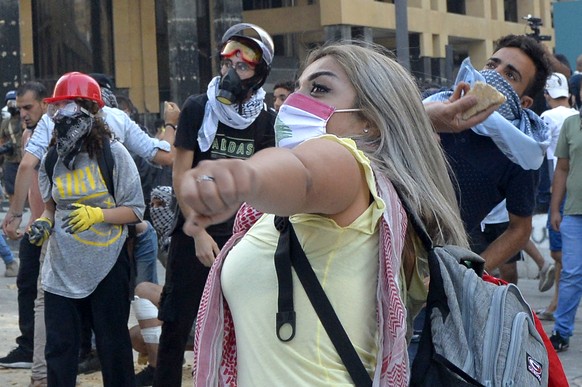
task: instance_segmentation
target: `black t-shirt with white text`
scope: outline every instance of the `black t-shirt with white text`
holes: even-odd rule
[[[205,94],[190,96],[183,105],[181,112],[174,145],[179,148],[194,151],[193,168],[202,160],[212,160],[225,158],[248,159],[255,153],[261,150],[275,145],[274,128],[275,114],[265,108],[250,126],[243,130],[235,129],[219,122],[215,138],[209,150],[205,152],[200,151],[197,139],[204,115],[205,106],[208,99]],[[234,218],[226,222],[211,226],[206,231],[211,235],[231,235]],[[177,226],[181,228],[184,219],[180,216]]]

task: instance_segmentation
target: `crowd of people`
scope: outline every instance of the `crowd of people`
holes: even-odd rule
[[[104,386],[181,386],[185,350],[194,350],[194,385],[331,385],[353,383],[350,375],[298,280],[291,285],[293,317],[279,323],[283,283],[278,257],[283,241],[279,217],[286,217],[366,370],[374,385],[407,385],[410,361],[407,349],[427,295],[427,255],[405,215],[405,210],[417,216],[435,243],[467,246],[485,258],[485,269],[517,284],[516,263],[523,249],[535,259],[540,271],[540,291],[548,291],[556,280],[554,298],[548,307],[537,312],[540,318],[556,320],[548,351],[567,350],[581,291],[582,266],[576,256],[580,232],[580,119],[563,66],[541,43],[526,35],[501,36],[482,70],[477,70],[466,58],[453,85],[422,94],[412,76],[382,46],[360,41],[328,43],[311,51],[296,79],[275,82],[271,108],[264,87],[276,52],[270,35],[259,26],[242,22],[226,30],[219,45],[220,69],[203,94],[192,95],[182,103],[164,102],[163,121],[150,131],[136,123],[138,111],[127,96],[116,94],[113,80],[105,74],[72,72],[61,75],[51,95],[41,83],[30,81],[5,97],[10,116],[2,122],[0,152],[4,157],[4,188],[10,204],[2,225],[6,237],[19,241],[19,265],[1,237],[0,253],[6,265],[6,276],[17,276],[20,335],[15,349],[0,359],[0,367],[31,368],[31,387],[75,385],[78,373],[102,371]],[[541,169],[545,167],[553,184],[548,219],[552,262],[544,258],[530,240]],[[506,98],[465,119],[463,115],[479,101],[467,93],[474,81],[485,81]],[[540,116],[530,109],[541,95],[548,107]],[[158,258],[166,268],[163,284],[159,284],[156,268]],[[132,349],[147,366],[135,373]],[[28,225],[20,222],[27,202],[32,216]],[[139,325],[128,329],[130,310],[134,310]]]

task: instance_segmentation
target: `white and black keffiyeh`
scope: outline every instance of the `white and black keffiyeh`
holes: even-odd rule
[[[113,108],[118,108],[118,103],[116,97],[113,92],[109,89],[104,87],[101,87],[101,95],[102,99],[106,106]]]
[[[87,115],[81,111],[73,116],[67,116],[59,115],[53,118],[55,125],[54,129],[56,134],[56,149],[57,153],[62,160],[66,167],[71,171],[74,167],[74,162],[76,157],[80,151],[85,137],[89,134],[93,126],[95,118]]]
[[[151,200],[157,199],[163,202],[163,206],[154,207],[150,205],[150,214],[153,226],[156,231],[162,240],[168,237],[172,230],[171,230],[174,223],[174,211],[172,207],[172,187],[168,186],[157,186],[151,190]]]
[[[217,76],[209,83],[207,92],[208,100],[206,104],[202,126],[198,132],[198,142],[200,149],[204,152],[208,150],[211,146],[216,134],[219,122],[238,130],[244,130],[253,123],[263,108],[264,104],[265,91],[262,87],[254,93],[249,100],[240,105],[239,104],[227,105],[220,103],[216,98],[217,93],[221,77]]]
[[[472,85],[478,81],[489,83],[506,96],[507,100],[498,110],[493,113],[483,122],[470,129],[477,134],[491,138],[502,152],[513,162],[528,170],[538,169],[543,161],[550,142],[550,133],[544,122],[531,110],[522,108],[519,98],[509,83],[499,74],[492,70],[477,71],[472,65],[469,58],[466,58],[461,65],[454,85],[462,81]],[[424,99],[424,103],[448,101],[454,91],[450,90],[436,93]]]
[[[482,70],[480,72],[488,84],[492,86],[506,96],[506,102],[501,105],[497,111],[502,116],[509,121],[515,126],[519,128],[527,135],[539,142],[546,142],[549,138],[549,133],[545,125],[539,116],[529,109],[525,109],[521,107],[520,98],[509,83],[497,72],[493,70]]]

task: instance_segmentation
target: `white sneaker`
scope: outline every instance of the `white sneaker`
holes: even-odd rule
[[[548,290],[553,286],[555,279],[555,266],[553,262],[546,261],[539,273],[539,283],[538,287],[540,292],[544,292]]]
[[[19,267],[17,260],[15,260],[8,264],[6,264],[5,278],[6,277],[15,277],[18,275]]]

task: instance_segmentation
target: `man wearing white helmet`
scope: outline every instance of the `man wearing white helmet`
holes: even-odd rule
[[[16,91],[12,90],[7,93],[5,99],[6,104],[10,117],[2,121],[0,128],[0,155],[4,158],[3,167],[4,175],[3,177],[4,189],[11,203],[14,192],[14,183],[19,164],[22,157],[22,138],[23,132],[19,110],[16,105]]]
[[[12,90],[5,95],[5,106],[7,114],[6,118],[2,117],[0,128],[0,155],[2,159],[4,191],[0,186],[0,196],[3,200],[4,192],[8,197],[10,201],[14,190],[14,180],[21,154],[20,145],[23,131],[21,125],[20,115],[16,105],[16,92]],[[18,276],[19,266],[18,262],[14,257],[4,237],[0,235],[0,255],[6,266],[5,277],[14,277]]]
[[[220,48],[220,75],[211,80],[206,93],[188,97],[181,110],[175,141],[176,153],[173,169],[173,185],[178,198],[184,173],[194,167],[202,160],[223,158],[246,159],[261,149],[274,146],[274,115],[264,104],[265,92],[262,87],[270,71],[274,51],[272,39],[266,31],[254,24],[242,23],[233,26],[227,30],[222,39]],[[191,213],[191,209],[178,201],[181,212],[172,235],[164,288],[162,293],[159,317],[163,322],[157,361],[157,365],[152,364],[143,372],[150,374],[155,371],[154,386],[180,386],[182,378],[182,364],[186,342],[196,316],[201,296],[210,267],[220,249],[231,235],[234,218],[204,230],[191,237],[182,232],[183,219]],[[146,385],[141,383],[148,375],[138,374],[137,385]],[[246,30],[251,31],[256,38],[242,34]],[[210,178],[199,184],[214,184]]]

